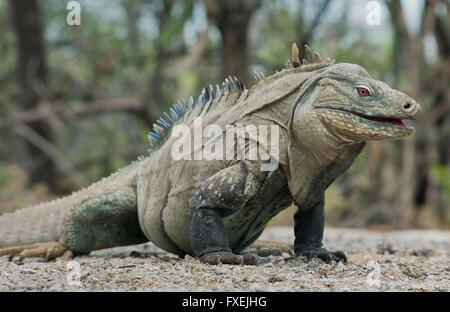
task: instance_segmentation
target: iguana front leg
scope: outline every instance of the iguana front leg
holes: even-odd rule
[[[202,261],[211,264],[227,263],[228,264],[257,264],[257,259],[256,255],[250,254],[244,256],[233,254],[230,248],[222,218],[232,214],[245,205],[248,200],[254,195],[262,184],[262,180],[260,175],[249,170],[250,165],[244,162],[240,162],[217,173],[205,181],[199,191],[193,198],[190,204],[190,208],[189,231],[191,246],[195,255]]]
[[[294,215],[294,223],[295,221],[294,230],[295,235],[294,248],[294,252],[296,256],[304,256],[309,260],[314,257],[317,257],[328,263],[332,261],[342,261],[345,263],[347,259],[346,255],[341,251],[332,252],[322,247],[323,234],[324,230],[324,199],[309,209],[305,209],[297,206],[297,211]]]

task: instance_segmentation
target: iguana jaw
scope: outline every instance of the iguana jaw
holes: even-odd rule
[[[360,113],[352,112],[344,110],[332,108],[317,108],[318,115],[327,126],[327,128],[334,128],[339,133],[345,136],[353,139],[366,141],[371,140],[375,140],[396,139],[411,135],[414,131],[414,128],[403,123],[403,119],[409,119],[404,117],[399,118],[380,116],[367,116]]]
[[[391,126],[403,128],[410,129],[414,130],[414,128],[405,124],[402,120],[406,118],[381,117],[383,116],[377,117],[365,116],[365,115],[358,113],[345,111],[348,113],[357,115],[362,118],[370,120],[378,123],[382,123],[391,125]]]

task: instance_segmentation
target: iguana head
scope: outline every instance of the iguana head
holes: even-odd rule
[[[407,95],[391,88],[386,84],[380,81],[372,79],[368,73],[360,65],[340,63],[328,67],[318,79],[314,91],[314,99],[310,104],[309,110],[323,125],[327,129],[337,135],[350,139],[360,141],[391,139],[401,138],[410,135],[414,132],[414,128],[405,124],[404,119],[415,119],[421,110],[420,105],[413,99]]]

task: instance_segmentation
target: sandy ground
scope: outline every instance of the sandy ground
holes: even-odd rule
[[[345,250],[349,257],[348,264],[337,263],[326,264],[320,260],[314,259],[308,263],[299,258],[295,259],[284,253],[278,256],[269,256],[261,258],[261,264],[257,266],[205,265],[192,258],[180,259],[161,250],[150,244],[108,249],[94,252],[88,256],[79,257],[69,262],[60,261],[44,262],[38,259],[27,259],[22,262],[8,261],[8,257],[0,257],[0,291],[450,291],[450,232],[416,230],[385,232],[379,232],[351,229],[327,228],[325,234],[325,246],[331,250]],[[293,229],[284,227],[271,227],[266,230],[261,239],[283,242],[293,242]]]

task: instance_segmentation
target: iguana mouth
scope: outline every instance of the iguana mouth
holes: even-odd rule
[[[386,123],[387,123],[394,126],[403,128],[408,129],[414,129],[414,128],[410,126],[405,124],[402,119],[398,118],[384,117],[372,117],[357,113],[351,112],[354,114],[362,118],[377,122]]]
[[[403,122],[403,119],[399,118],[390,117],[368,116],[361,113],[347,110],[343,109],[330,109],[333,110],[340,111],[344,113],[355,115],[361,118],[372,121],[380,123],[388,124],[396,127],[410,130],[414,130],[414,127],[412,127],[408,125]]]

